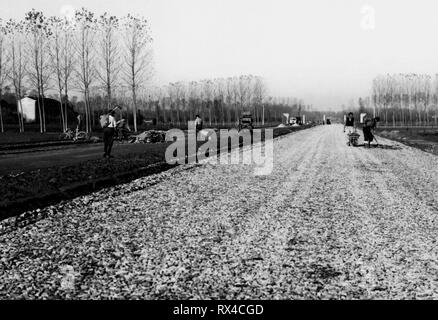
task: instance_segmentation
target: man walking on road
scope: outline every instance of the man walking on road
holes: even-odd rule
[[[104,146],[104,158],[112,158],[111,153],[111,151],[113,144],[115,132],[115,129],[117,125],[115,117],[115,111],[113,110],[109,113],[108,126],[104,128],[103,132]]]
[[[196,115],[195,123],[196,127],[196,132],[198,132],[202,130],[203,125],[201,117],[198,115]]]

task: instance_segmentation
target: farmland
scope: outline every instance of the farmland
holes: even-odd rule
[[[422,150],[433,154],[438,155],[438,127],[394,127],[386,128],[384,127],[377,130],[377,134],[383,137],[395,140],[410,146],[418,148]]]

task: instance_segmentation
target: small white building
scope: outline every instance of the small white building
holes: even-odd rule
[[[25,122],[28,123],[35,122],[36,120],[36,100],[33,99],[28,97],[24,97],[24,98],[17,102],[18,112],[22,112]],[[21,102],[21,107],[20,105]]]

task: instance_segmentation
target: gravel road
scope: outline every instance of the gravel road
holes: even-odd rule
[[[32,225],[10,230],[7,221],[1,224],[0,235],[0,298],[68,298],[223,299],[355,299],[438,298],[438,157],[386,139],[379,139],[383,147],[370,149],[348,147],[341,125],[317,127],[276,139],[274,147],[274,171],[269,176],[254,176],[250,165],[187,165],[44,209],[50,216]]]

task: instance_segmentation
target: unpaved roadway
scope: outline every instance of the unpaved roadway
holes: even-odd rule
[[[385,139],[379,139],[383,147],[370,149],[348,147],[341,125],[317,127],[276,139],[274,147],[275,164],[271,176],[255,176],[250,165],[188,165],[79,198],[47,209],[51,212],[48,218],[20,229],[0,231],[0,298],[135,298],[158,299],[168,298],[301,299],[351,298],[355,299],[438,298],[438,157]]]

